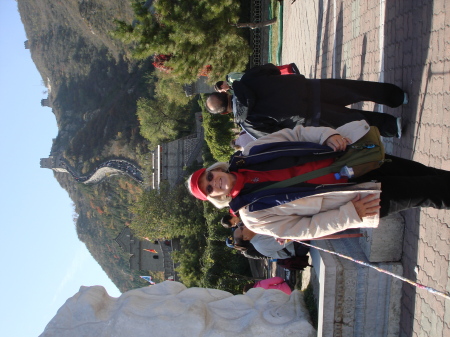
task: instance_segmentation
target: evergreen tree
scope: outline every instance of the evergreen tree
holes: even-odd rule
[[[199,100],[199,104],[202,108],[203,112],[202,114],[203,118],[204,134],[205,140],[213,157],[217,161],[228,162],[229,158],[236,151],[230,147],[230,142],[233,138],[232,128],[235,126],[232,120],[232,115],[228,114],[224,115],[209,114],[204,107],[203,100]]]
[[[147,8],[144,2],[134,2],[133,7],[137,18],[131,25],[121,21],[117,21],[117,29],[113,32],[114,36],[134,46],[133,56],[142,59],[147,58],[155,54],[163,54],[172,56],[166,65],[173,69],[172,73],[182,81],[192,81],[196,79],[202,68],[208,65],[212,66],[212,78],[218,79],[228,72],[244,70],[250,54],[250,48],[238,29],[231,24],[238,22],[239,2],[232,0],[194,0],[190,1],[178,0],[159,0],[153,3],[154,8]]]

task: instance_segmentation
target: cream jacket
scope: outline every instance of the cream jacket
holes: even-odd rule
[[[381,191],[381,184],[372,182],[355,185],[342,191],[337,191],[314,195],[295,200],[289,203],[254,212],[250,212],[246,206],[238,210],[242,220],[248,228],[257,233],[283,238],[300,239],[305,239],[317,238],[352,228],[365,227],[378,227],[379,215],[360,219],[351,201],[359,194],[363,197],[371,193],[375,198],[379,198]],[[286,129],[263,137],[248,144],[242,154],[247,155],[252,146],[270,142],[291,141],[305,141],[323,144],[331,135],[339,134],[350,139],[352,143],[356,141],[366,134],[369,129],[368,124],[364,121],[356,121],[344,125],[336,130],[325,127],[308,127],[298,126],[293,129]]]

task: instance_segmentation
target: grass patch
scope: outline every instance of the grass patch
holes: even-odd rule
[[[270,10],[271,16],[269,19],[274,18],[272,17],[277,17],[277,22],[271,26],[271,38],[270,42],[271,42],[269,47],[270,49],[269,53],[270,55],[270,59],[269,61],[274,64],[278,63],[277,62],[277,55],[278,49],[279,35],[278,33],[279,29],[279,20],[281,20],[282,19],[278,17],[278,12],[280,5],[280,3],[276,0],[271,0],[270,6]]]
[[[311,283],[307,286],[307,287],[303,293],[304,295],[304,299],[306,306],[307,310],[309,311],[313,326],[314,326],[316,330],[318,327],[318,313],[317,306],[315,300]]]

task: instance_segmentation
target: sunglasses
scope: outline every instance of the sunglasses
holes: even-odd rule
[[[210,170],[209,172],[207,172],[206,179],[209,183],[210,182],[213,180],[213,174]],[[208,184],[206,188],[206,191],[208,195],[212,193],[213,192],[213,188],[212,186]]]

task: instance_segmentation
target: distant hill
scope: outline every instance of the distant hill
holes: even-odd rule
[[[51,153],[61,153],[74,166],[83,171],[89,169],[80,164],[95,161],[96,157],[113,156],[115,148],[131,145],[133,149],[142,147],[143,140],[137,131],[138,123],[135,113],[137,98],[148,95],[148,89],[143,79],[146,72],[152,70],[151,60],[139,62],[130,59],[121,43],[111,38],[109,32],[115,27],[113,19],[132,20],[132,11],[128,1],[118,0],[92,0],[86,1],[72,0],[56,1],[38,0],[18,0],[18,5],[29,43],[32,58],[46,86],[50,89],[49,100],[56,118],[59,131]]]
[[[145,82],[145,74],[153,70],[150,60],[138,62],[130,59],[122,44],[108,36],[114,26],[113,19],[132,21],[133,15],[129,1],[119,0],[16,0],[29,43],[32,58],[49,92],[49,101],[56,119],[59,131],[50,151],[51,155],[61,154],[80,173],[88,172],[105,158],[120,156],[139,162],[141,155],[148,151],[145,140],[140,136],[136,114],[136,102],[139,97],[148,96],[151,91]],[[113,240],[130,217],[128,207],[142,188],[131,180],[122,176],[114,177],[98,185],[90,186],[76,183],[68,173],[55,173],[55,177],[73,200],[78,217],[75,221],[79,237],[115,284],[123,291],[142,285],[135,272],[131,272],[128,267],[128,257]]]
[[[139,277],[139,275],[148,275],[148,273],[129,270],[129,254],[123,251],[113,239],[118,235],[130,218],[128,208],[131,203],[141,191],[141,187],[131,179],[124,179],[119,176],[115,176],[98,185],[73,184],[73,179],[66,173],[55,173],[56,178],[62,187],[66,190],[73,201],[78,218],[74,219],[78,238],[85,243],[90,253],[118,288],[123,291],[146,285]]]

